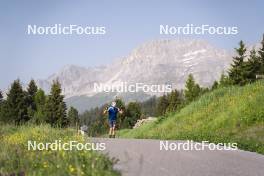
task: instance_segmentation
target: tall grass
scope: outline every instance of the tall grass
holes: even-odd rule
[[[162,120],[149,124],[143,126],[137,129],[131,130],[125,130],[120,132],[121,137],[146,138],[169,139],[190,140],[201,141],[205,140],[216,143],[221,142],[237,142],[239,148],[251,151],[255,151],[264,154],[264,81],[260,81],[253,84],[247,85],[243,87],[236,87],[236,86],[218,89],[212,92],[206,94],[196,101],[188,105],[179,112],[170,114],[170,115]]]
[[[29,125],[16,127],[11,125],[1,125],[0,128],[0,175],[16,175],[20,174],[37,176],[50,175],[62,176],[66,175],[111,175],[120,175],[115,171],[113,169],[113,162],[107,158],[107,157],[92,151],[84,150],[79,151],[79,150],[66,151],[62,150],[44,150],[40,151],[28,150],[28,140],[35,141],[43,143],[52,142],[56,140],[61,140],[62,142],[75,141],[84,143],[85,139],[81,136],[78,136],[74,130],[70,129],[56,129],[46,125],[37,126]]]

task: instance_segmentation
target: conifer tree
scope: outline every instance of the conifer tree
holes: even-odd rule
[[[212,86],[212,90],[217,89],[219,85],[220,84],[216,81],[215,80]]]
[[[70,107],[69,112],[68,110],[68,115],[69,125],[72,127],[78,127],[79,125],[79,115],[78,110],[73,107]]]
[[[256,75],[260,74],[261,63],[259,57],[258,58],[257,53],[255,49],[252,49],[250,52],[249,58],[247,62],[246,63],[245,71],[246,73],[246,78],[248,83],[254,82],[256,79]]]
[[[38,90],[34,97],[34,101],[36,106],[36,110],[34,114],[34,118],[33,121],[37,124],[39,124],[45,122],[47,120],[45,114],[45,110],[46,98],[47,100],[45,93],[42,89],[38,89]]]
[[[222,72],[219,82],[219,87],[225,87],[232,84],[231,83],[231,82],[228,76],[223,73],[225,72]]]
[[[171,112],[175,111],[179,109],[182,103],[182,101],[181,97],[180,92],[175,89],[175,90],[172,91],[168,96],[168,101],[169,105],[168,106],[167,111]]]
[[[27,91],[29,95],[34,96],[36,93],[38,89],[38,88],[34,80],[32,79],[31,79],[28,86]]]
[[[260,69],[259,74],[264,75],[264,35],[263,33],[263,38],[261,42],[261,46],[258,52],[260,63]]]
[[[23,90],[19,80],[15,80],[12,84],[10,89],[8,93],[7,94],[7,108],[8,108],[6,116],[7,116],[8,120],[9,121],[13,122],[17,125],[18,125],[28,120],[27,112],[27,108],[26,97],[25,93]]]
[[[38,90],[38,86],[37,88],[35,81],[32,79],[29,84],[27,90],[27,99],[28,113],[29,118],[32,119],[34,115],[34,114],[36,111],[36,104],[34,100],[35,100],[35,94],[36,94]]]
[[[141,104],[142,114],[142,115],[146,117],[151,116],[157,116],[156,112],[157,102],[157,98],[158,97],[154,96],[145,101],[140,103]]]
[[[232,84],[239,85],[244,85],[246,82],[245,64],[246,50],[245,43],[244,45],[243,41],[240,41],[239,44],[239,48],[235,48],[235,50],[237,54],[237,56],[233,57],[233,63],[231,65],[231,69],[229,71],[229,77],[232,83]]]
[[[4,116],[3,113],[3,95],[1,89],[0,92],[0,121],[3,121]]]
[[[168,97],[164,94],[163,96],[159,97],[156,110],[157,110],[157,115],[160,116],[165,115],[167,109],[169,104],[168,99]]]
[[[0,105],[2,103],[3,99],[3,95],[1,89],[0,91]]]
[[[126,114],[125,114],[126,116],[123,122],[123,123],[122,127],[125,128],[132,128],[134,126],[138,119],[140,119],[141,115],[141,108],[139,104],[140,103],[134,102],[130,102],[127,106],[126,110]]]
[[[50,94],[48,97],[48,98],[46,106],[46,110],[47,122],[51,124],[53,126],[63,127],[67,125],[68,122],[66,116],[66,112],[67,108],[65,103],[64,100],[64,96],[60,94],[62,93],[61,86],[58,80],[54,81],[53,82]]]
[[[194,100],[200,95],[201,89],[199,85],[195,83],[195,82],[194,78],[192,74],[190,74],[187,79],[184,92],[185,98],[187,102],[190,102]]]

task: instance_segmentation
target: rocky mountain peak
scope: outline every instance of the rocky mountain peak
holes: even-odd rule
[[[39,86],[46,90],[50,87],[52,80],[57,79],[61,82],[65,96],[68,97],[85,95],[86,96],[92,96],[96,94],[93,90],[93,83],[114,84],[122,82],[134,83],[138,82],[148,84],[158,84],[171,83],[174,88],[180,89],[184,87],[185,80],[190,73],[192,73],[197,81],[204,86],[209,86],[213,81],[218,79],[223,70],[227,69],[232,59],[231,55],[226,51],[215,47],[203,40],[178,39],[179,40],[157,40],[148,42],[141,45],[135,49],[127,56],[121,59],[113,64],[102,67],[92,67],[88,68],[72,65],[68,65],[64,67],[59,71],[51,76],[46,80],[42,80],[38,81]]]

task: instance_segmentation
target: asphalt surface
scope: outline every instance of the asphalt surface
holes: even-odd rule
[[[115,169],[120,170],[123,176],[264,176],[264,155],[256,154],[256,153],[238,150],[234,151],[230,151],[216,150],[212,151],[207,148],[203,151],[191,150],[186,151],[182,150],[160,150],[160,140],[126,139],[93,138],[93,142],[102,142],[106,144],[106,150],[103,152],[106,153],[111,157],[117,158],[119,160],[115,166]],[[168,142],[178,144],[187,141],[170,141]]]

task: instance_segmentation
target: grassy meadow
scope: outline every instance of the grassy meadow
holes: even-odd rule
[[[143,138],[166,139],[185,140],[204,141],[204,140],[216,143],[225,142],[236,142],[239,148],[264,154],[264,81],[258,81],[258,82],[241,87],[235,86],[217,89],[204,95],[178,112],[168,114],[164,117],[159,117],[159,120],[142,126],[136,129],[128,130],[121,130],[118,135],[125,138]]]

